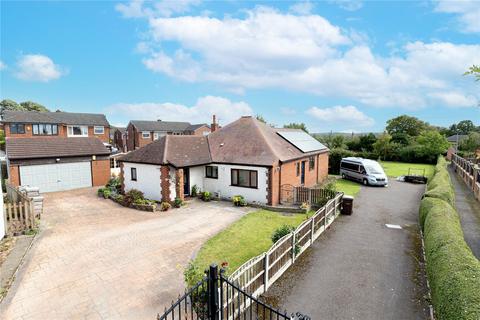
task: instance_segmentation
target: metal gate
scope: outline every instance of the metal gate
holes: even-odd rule
[[[163,314],[156,316],[158,320],[222,320],[233,320],[237,319],[252,320],[310,320],[310,318],[299,313],[293,314],[290,317],[285,310],[283,312],[272,307],[245,291],[236,284],[232,282],[223,274],[223,269],[219,274],[217,265],[211,265],[205,277],[175,302]]]

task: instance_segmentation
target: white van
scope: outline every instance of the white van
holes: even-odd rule
[[[365,185],[388,186],[388,180],[386,175],[382,167],[378,162],[373,160],[354,157],[348,157],[342,159],[340,165],[340,173],[343,179],[351,179],[359,181]]]

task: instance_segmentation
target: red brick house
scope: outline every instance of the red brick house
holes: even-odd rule
[[[113,140],[113,146],[119,150],[119,152],[126,152],[127,150],[127,129],[124,127],[117,127],[114,129]]]
[[[188,122],[174,122],[158,120],[156,121],[149,121],[131,120],[126,129],[126,139],[127,151],[131,151],[142,147],[167,135],[207,135],[210,131],[210,127],[205,124],[191,124]]]
[[[281,191],[283,186],[313,186],[323,181],[328,176],[328,149],[312,137],[301,130],[273,128],[251,117],[243,117],[219,130],[215,130],[207,136],[181,136],[167,135],[148,145],[129,153],[121,158],[125,191],[136,189],[143,191],[148,198],[161,201],[169,201],[189,195],[194,185],[200,190],[213,192],[218,197],[228,199],[235,195],[243,195],[248,202],[273,205],[278,205],[281,201]]]
[[[48,192],[103,185],[107,182],[110,176],[110,164],[109,157],[110,151],[106,146],[109,141],[109,134],[110,126],[104,115],[100,114],[69,113],[63,112],[38,112],[4,111],[2,122],[5,128],[7,168],[10,183],[14,185],[27,185],[39,187],[41,192]]]

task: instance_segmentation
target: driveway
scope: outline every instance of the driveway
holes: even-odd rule
[[[17,277],[0,307],[0,319],[155,319],[156,315],[184,289],[182,272],[184,267],[200,247],[204,241],[242,216],[247,209],[232,207],[229,203],[216,202],[204,203],[196,200],[181,208],[163,213],[151,213],[125,208],[111,201],[98,198],[94,188],[45,195],[45,207],[42,219],[42,230],[19,270]]]
[[[426,293],[421,251],[421,240],[417,226],[419,203],[425,186],[392,181],[388,188],[363,187],[354,201],[353,216],[341,216],[299,259],[296,264],[275,283],[266,295],[267,301],[291,312],[299,311],[315,319],[403,319],[427,319],[428,309],[424,297]],[[402,226],[401,230],[387,228],[384,224],[393,224]]]

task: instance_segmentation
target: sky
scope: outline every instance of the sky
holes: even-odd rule
[[[480,82],[462,74],[472,65],[480,65],[480,1],[371,1],[349,0],[307,1],[194,1],[134,1],[122,2],[108,1],[0,1],[0,99],[38,102],[53,110],[76,112],[105,113],[111,125],[124,126],[131,120],[162,120],[210,123],[214,113],[222,126],[244,115],[262,115],[269,123],[279,126],[292,122],[303,122],[311,132],[383,132],[387,119],[403,114],[415,116],[434,125],[445,126],[468,118],[480,126]]]

